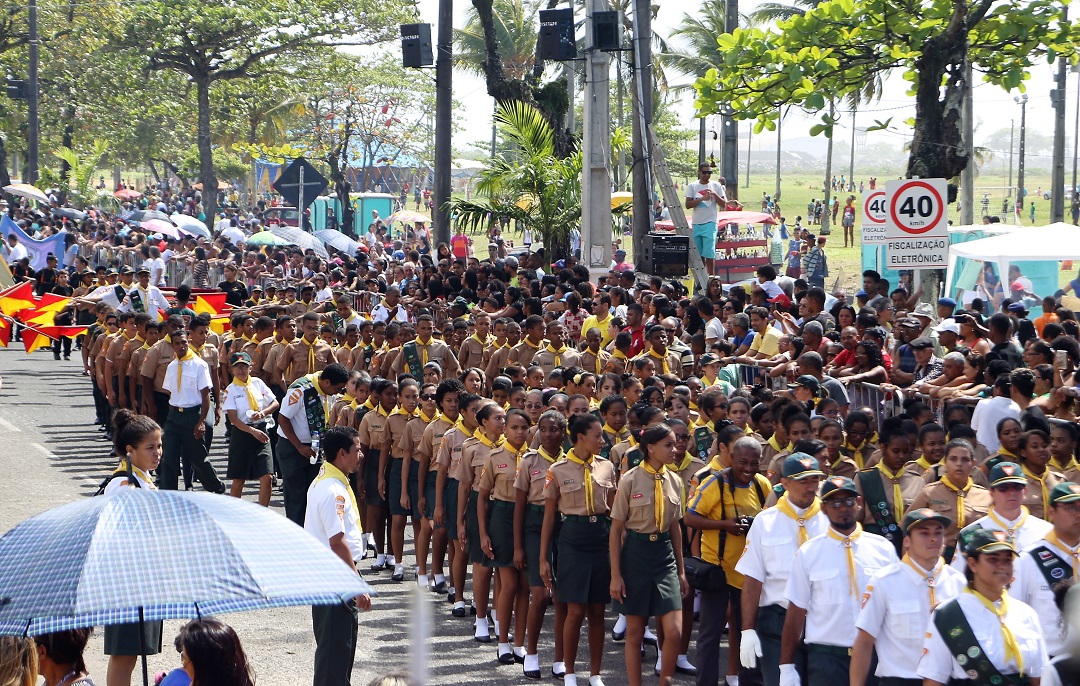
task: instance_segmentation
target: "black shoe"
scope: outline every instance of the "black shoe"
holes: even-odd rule
[[[560,673],[555,672],[553,666],[551,669],[551,676],[557,679],[563,679],[565,676],[566,672],[564,671]]]
[[[477,609],[475,605],[471,605],[469,609],[470,615],[475,616],[477,615]]]
[[[444,581],[436,583],[433,588],[433,592],[437,594],[442,594],[446,593],[447,589],[447,583],[444,579]]]
[[[65,355],[64,358],[65,361],[70,361],[70,357],[69,355]]]
[[[376,562],[369,567],[369,570],[373,572],[380,572],[388,568],[386,562],[380,563]]]
[[[55,361],[59,361],[61,358],[62,357],[58,354],[54,354],[54,359]]]
[[[497,655],[497,659],[500,664],[507,665],[514,664],[515,660],[515,656],[512,650],[505,653],[501,653]],[[479,641],[484,642],[478,637],[474,637]],[[487,639],[490,641],[490,638]]]
[[[540,670],[530,671],[524,671],[523,669],[523,673],[526,678],[533,679],[541,679],[542,675]]]
[[[459,608],[452,608],[452,616],[462,618],[466,616],[466,609],[463,607]]]
[[[519,664],[524,664],[524,655],[519,655],[516,653],[512,652],[513,657],[515,662]],[[536,673],[539,675],[539,672]]]
[[[675,672],[679,673],[693,676],[697,676],[698,671],[696,667],[689,668],[680,666],[676,664]]]
[[[655,637],[644,636],[643,639],[643,644],[651,646],[655,648],[658,644]]]
[[[486,644],[492,643],[492,639],[490,633],[480,634],[475,634],[474,630],[474,641]]]
[[[404,573],[396,573],[392,575],[391,580],[396,582],[400,582],[404,580]]]
[[[456,602],[455,596],[455,592],[449,592],[447,593],[447,597],[446,599],[448,603],[452,603]]]
[[[612,640],[616,642],[620,642],[624,640],[626,633],[625,631],[617,632],[613,630],[612,633]]]

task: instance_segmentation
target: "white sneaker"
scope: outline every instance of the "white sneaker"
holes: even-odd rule
[[[726,682],[728,686],[739,686],[739,679],[738,675],[727,675],[726,678]]]
[[[604,686],[604,683],[600,675],[592,675],[589,679],[589,686]]]
[[[657,635],[646,626],[645,631],[643,636],[643,640],[647,643],[656,643],[657,639]]]

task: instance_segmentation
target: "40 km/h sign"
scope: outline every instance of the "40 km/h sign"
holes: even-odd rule
[[[887,268],[895,269],[946,268],[948,261],[948,206],[947,183],[945,179],[914,179],[890,181],[886,184],[886,205],[885,230],[888,248]]]
[[[863,202],[862,244],[883,244],[887,241],[886,232],[886,192],[882,190],[874,190],[867,194]]]

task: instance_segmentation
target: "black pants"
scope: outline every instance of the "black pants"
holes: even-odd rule
[[[286,518],[303,527],[305,518],[308,488],[319,472],[320,464],[311,465],[309,460],[298,452],[291,442],[283,438],[278,444]]]
[[[169,395],[163,392],[155,390],[153,394],[153,400],[155,407],[157,421],[160,426],[164,427],[167,421],[171,408],[169,404]],[[193,472],[191,464],[185,456],[181,455],[181,473],[183,480],[186,489],[190,490],[193,482]]]
[[[200,482],[208,492],[223,493],[226,489],[207,459],[207,451],[203,441],[194,436],[195,425],[200,421],[200,406],[187,408],[171,408],[168,418],[163,426],[162,457],[158,470],[158,487],[163,490],[177,490],[182,458],[186,459],[193,469]]]
[[[273,458],[273,474],[280,477],[281,471],[278,456],[278,445],[281,438],[278,432],[278,411],[274,411],[273,418],[275,423],[274,428],[268,432]],[[285,389],[275,383],[269,387],[280,405],[285,395]]]
[[[312,606],[313,633],[317,644],[314,660],[314,676],[313,683],[317,686],[350,686],[353,668],[358,634],[357,610],[351,601],[347,606],[343,604],[320,606]]]
[[[907,679],[896,677],[879,677],[878,682],[879,686],[921,686],[923,683],[921,679]]]
[[[61,347],[63,347],[63,353],[65,357],[69,357],[71,352],[72,345],[72,341],[70,337],[62,336],[61,337],[53,341],[52,348],[54,356],[59,356],[61,351]]]
[[[733,616],[728,636],[738,635],[741,631],[741,590],[728,586],[723,590],[716,592],[703,591],[701,595],[700,616],[697,644],[697,670],[696,682],[697,686],[718,686],[726,672],[727,665],[720,665],[720,645],[727,620],[727,611],[730,603]],[[738,672],[740,686],[760,686],[762,682],[760,669],[748,670],[740,665]]]
[[[759,661],[764,686],[778,686],[779,682],[780,647],[782,630],[786,615],[786,609],[778,605],[769,605],[758,609],[756,628],[762,647],[762,656]],[[805,644],[800,642],[794,662],[805,686],[807,682],[807,664],[808,658]]]
[[[837,684],[848,683],[850,679],[850,655],[816,650],[814,646],[808,646],[810,655],[807,668],[807,681],[809,686],[836,686]],[[866,684],[871,684],[872,670]]]
[[[92,382],[92,392],[95,408],[95,423],[100,424],[106,424],[109,418],[110,411],[106,397],[103,391],[98,385],[96,374],[91,373],[90,377]]]

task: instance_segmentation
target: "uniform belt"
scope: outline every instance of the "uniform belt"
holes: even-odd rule
[[[545,512],[545,506],[537,504],[529,503],[526,510],[536,512],[542,513],[541,514]]]
[[[172,410],[176,410],[176,411],[181,413],[194,411],[201,410],[201,405],[195,405],[197,406],[185,407],[170,406]]]
[[[670,541],[670,532],[647,534],[627,530],[626,533],[629,538],[653,542],[660,541]]]
[[[605,523],[609,522],[609,516],[605,514],[583,516],[577,515],[571,515],[563,514],[562,517],[563,521],[587,523]]]
[[[810,652],[816,652],[829,654],[846,656],[850,657],[852,650],[850,647],[835,646],[826,644],[806,643],[807,647]]]
[[[505,508],[512,509],[515,507],[516,503],[513,501],[508,501],[493,499],[492,502],[492,507],[495,509],[501,509]]]

